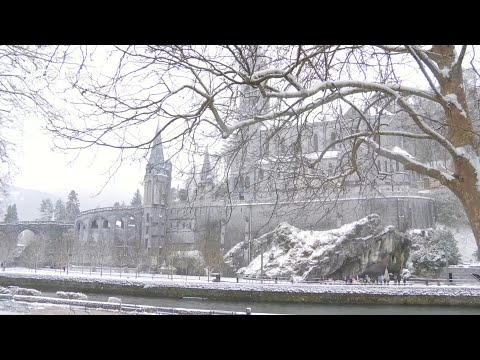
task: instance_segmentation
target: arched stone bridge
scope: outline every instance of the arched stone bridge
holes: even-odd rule
[[[70,229],[73,229],[73,224],[68,224],[60,222],[52,221],[20,221],[13,223],[0,223],[0,235],[2,235],[3,241],[13,242],[17,243],[18,235],[22,232],[26,230],[30,230],[36,235],[40,237],[45,240],[49,238],[55,237],[65,232]]]
[[[81,212],[75,219],[75,233],[78,239],[82,242],[96,242],[100,239],[112,241],[117,245],[123,245],[134,246],[139,244],[141,238],[143,207],[109,207],[93,209]]]

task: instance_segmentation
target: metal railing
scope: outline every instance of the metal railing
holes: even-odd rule
[[[77,216],[77,217],[88,214],[99,212],[116,210],[117,211],[126,211],[139,210],[143,208],[143,207],[126,206],[122,206],[120,207],[108,207],[91,209],[80,212]]]

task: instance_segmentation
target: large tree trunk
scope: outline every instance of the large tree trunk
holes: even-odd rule
[[[447,70],[448,76],[443,76],[438,78],[440,85],[440,91],[442,95],[451,99],[456,97],[456,101],[460,105],[460,109],[454,103],[444,107],[448,128],[447,138],[457,149],[458,153],[469,154],[466,156],[457,156],[453,161],[455,172],[454,176],[456,179],[445,184],[461,201],[471,225],[476,241],[478,247],[480,248],[480,181],[477,180],[480,176],[473,165],[478,161],[478,143],[473,130],[472,121],[468,108],[463,83],[463,75],[461,64],[456,65],[456,57],[454,45],[434,45],[431,50],[430,56],[437,64],[440,70]]]
[[[477,175],[474,168],[471,165],[466,159],[462,157],[455,161],[455,168],[457,173],[461,174],[458,181],[450,184],[449,188],[461,201],[469,221],[476,240],[477,246],[480,250],[480,192],[477,186]]]

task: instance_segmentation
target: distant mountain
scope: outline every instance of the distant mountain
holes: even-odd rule
[[[54,205],[60,196],[53,194],[32,189],[26,189],[14,186],[11,186],[7,199],[5,199],[5,207],[15,203],[17,207],[18,218],[22,221],[29,221],[37,219],[40,216],[39,209],[41,202],[44,199],[50,198]],[[5,209],[2,209],[2,214],[5,213]],[[3,215],[0,220],[3,221]]]
[[[50,198],[54,206],[57,199],[62,199],[65,203],[68,197],[68,193],[50,193],[34,189],[28,189],[15,186],[10,186],[9,196],[2,202],[0,221],[4,221],[3,220],[7,205],[16,203],[19,220],[24,221],[33,221],[40,217],[39,210],[41,202],[44,199]],[[131,194],[105,193],[94,198],[77,191],[79,195],[80,205],[80,210],[82,211],[94,208],[114,206],[112,205],[119,200],[120,204],[123,200],[128,205],[133,196],[134,190]]]

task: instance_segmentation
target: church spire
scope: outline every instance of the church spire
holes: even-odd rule
[[[149,169],[155,173],[159,173],[163,170],[165,162],[164,158],[162,141],[161,137],[161,133],[159,131],[159,122],[157,125],[156,136],[153,142],[152,148],[151,150],[147,169]]]
[[[206,150],[204,155],[204,159],[200,176],[200,181],[203,182],[213,182],[213,179],[214,175],[211,167],[210,158],[208,150],[208,146],[207,145]]]

